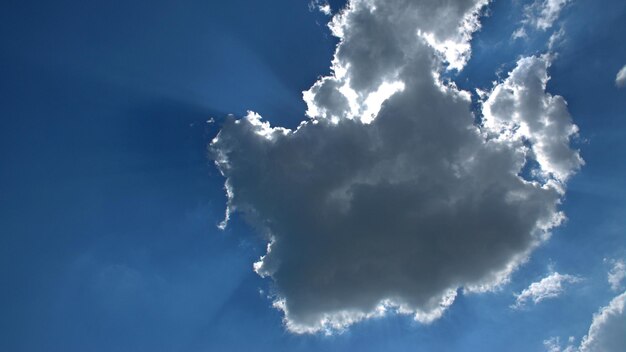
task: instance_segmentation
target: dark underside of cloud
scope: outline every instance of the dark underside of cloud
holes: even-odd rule
[[[356,0],[334,18],[331,27],[340,40],[333,63],[333,75],[321,78],[305,95],[310,119],[294,130],[272,127],[254,112],[242,119],[228,119],[209,149],[225,179],[228,195],[227,216],[237,210],[268,239],[268,251],[255,265],[256,272],[273,280],[275,306],[284,311],[286,327],[295,332],[331,331],[390,310],[412,315],[425,323],[437,319],[452,302],[459,288],[469,292],[490,290],[505,282],[510,274],[564,217],[557,209],[568,178],[582,163],[577,151],[570,149],[569,139],[576,132],[563,99],[545,92],[551,55],[523,58],[506,79],[482,95],[482,115],[479,124],[471,109],[470,94],[440,79],[440,71],[462,67],[469,56],[471,34],[479,28],[478,16],[486,1],[460,1]]]

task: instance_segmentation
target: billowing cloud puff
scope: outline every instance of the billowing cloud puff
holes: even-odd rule
[[[619,70],[616,76],[615,82],[617,87],[622,87],[626,86],[626,65]]]
[[[533,159],[540,164],[540,168],[534,170],[537,176],[544,178],[552,177],[559,182],[566,180],[583,163],[578,151],[570,149],[569,142],[570,137],[577,132],[577,126],[572,123],[567,108],[567,104],[561,96],[553,96],[544,92],[548,79],[547,70],[550,64],[549,56],[543,57],[530,57],[519,60],[517,66],[505,81],[497,85],[483,105],[484,125],[488,131],[496,133],[496,137],[517,144],[527,142],[531,145],[529,152],[533,153]]]
[[[579,351],[582,352],[617,352],[626,351],[626,337],[624,333],[626,325],[626,316],[624,307],[626,303],[626,291],[612,300],[609,305],[602,308],[594,317],[587,335],[583,339]]]
[[[437,319],[453,301],[460,287],[469,292],[491,290],[506,281],[509,275],[564,217],[557,209],[568,177],[581,165],[581,159],[567,142],[576,131],[562,98],[545,93],[549,56],[523,58],[505,81],[484,96],[484,124],[471,111],[470,94],[442,81],[439,73],[450,67],[461,68],[469,54],[469,38],[478,27],[477,17],[485,1],[354,0],[347,9],[334,17],[331,26],[340,40],[333,63],[333,75],[321,78],[305,95],[310,118],[294,130],[272,126],[252,111],[244,119],[228,119],[209,147],[217,166],[226,178],[227,215],[236,210],[265,235],[269,243],[266,254],[253,266],[258,274],[274,280],[275,306],[284,312],[287,329],[299,333],[336,330],[366,318],[383,315],[389,310],[412,315],[421,322]]]
[[[544,300],[557,297],[563,293],[565,289],[565,284],[579,282],[581,279],[575,276],[555,272],[537,282],[530,284],[528,288],[524,289],[520,294],[516,295],[516,301],[512,308],[519,308],[525,306],[529,300],[536,304]]]

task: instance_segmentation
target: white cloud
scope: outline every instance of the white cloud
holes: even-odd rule
[[[557,46],[561,45],[563,43],[563,39],[565,35],[565,31],[562,27],[558,30],[551,34],[548,41],[548,50],[552,50]]]
[[[615,82],[617,87],[622,87],[626,86],[626,65],[619,70],[619,71],[616,76]]]
[[[576,131],[562,98],[545,93],[549,56],[523,58],[505,80],[485,94],[485,125],[476,125],[468,92],[440,80],[440,73],[452,66],[461,69],[469,55],[471,34],[479,27],[478,14],[485,1],[356,0],[333,18],[331,28],[340,39],[332,65],[333,75],[319,79],[304,95],[310,118],[294,130],[272,126],[253,111],[241,120],[228,119],[209,148],[225,179],[228,192],[227,217],[235,210],[264,234],[269,244],[266,253],[254,266],[257,273],[274,281],[275,307],[283,311],[288,330],[299,333],[340,330],[360,320],[382,316],[390,311],[411,315],[425,324],[440,317],[454,300],[459,288],[472,292],[488,291],[502,284],[564,217],[558,209],[567,179],[582,163],[577,151],[569,149],[569,137]],[[525,169],[531,169],[534,176],[525,175]]]
[[[528,35],[524,27],[520,27],[516,30],[513,32],[512,37],[514,39],[527,38],[528,36]]]
[[[549,79],[547,71],[550,65],[550,56],[532,57],[520,59],[516,67],[503,82],[495,87],[483,105],[484,118],[483,122],[488,132],[511,143],[522,144],[526,141],[530,142],[531,146],[527,152],[534,154],[534,158],[540,165],[539,169],[534,170],[535,175],[543,179],[553,178],[558,183],[564,182],[576,171],[583,162],[577,150],[570,148],[569,141],[570,137],[578,132],[577,126],[572,123],[567,107],[566,101],[560,96],[554,96],[544,92]]]
[[[601,308],[594,316],[588,332],[582,339],[580,346],[576,347],[574,344],[574,337],[568,338],[568,345],[562,349],[559,337],[553,337],[543,342],[547,352],[621,352],[626,351],[626,335],[624,334],[626,327],[626,316],[624,307],[626,304],[626,291],[612,299],[608,305]]]
[[[552,27],[560,15],[561,11],[573,0],[535,0],[534,2],[524,7],[524,17],[521,22],[521,26],[511,35],[513,39],[525,38],[528,36],[527,29],[530,28],[537,30],[546,31]],[[552,38],[549,42],[553,42]]]
[[[526,7],[525,12],[525,21],[536,28],[544,31],[552,27],[563,9],[572,0],[536,0],[534,3]]]
[[[328,16],[332,15],[332,10],[329,3],[327,1],[321,0],[311,0],[309,3],[309,7],[310,11],[315,9]]]
[[[552,337],[549,339],[543,341],[544,346],[547,352],[576,352],[577,348],[573,344],[575,340],[573,336],[568,338],[568,343],[566,347],[561,347],[561,342],[559,337]]]
[[[626,277],[626,263],[622,260],[611,260],[612,267],[608,274],[608,281],[610,285],[612,290],[616,291],[622,289],[622,282]]]
[[[574,276],[555,272],[537,282],[530,284],[528,288],[524,289],[520,294],[516,295],[516,301],[512,308],[520,308],[525,306],[530,301],[536,304],[544,300],[558,297],[560,295],[565,291],[565,284],[578,282],[582,279]]]
[[[583,339],[579,351],[582,352],[621,352],[626,351],[626,315],[624,312],[624,308],[626,301],[626,291],[620,295],[616,297],[606,306],[600,309],[598,313],[594,315],[592,323],[587,334]]]

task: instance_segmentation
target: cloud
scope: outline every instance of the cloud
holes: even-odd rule
[[[608,274],[608,281],[610,285],[612,290],[616,291],[620,290],[622,286],[622,282],[626,277],[626,265],[623,260],[610,260],[613,266]]]
[[[548,43],[548,49],[551,51],[556,47],[562,44],[564,39],[563,39],[565,35],[565,31],[562,27],[557,31],[553,32],[549,38]]]
[[[547,71],[550,65],[550,58],[548,54],[541,57],[533,57],[523,58],[519,60],[516,67],[505,81],[495,87],[483,105],[483,123],[487,131],[494,133],[500,139],[519,144],[529,142],[531,146],[528,152],[534,154],[533,158],[540,164],[540,168],[533,170],[534,175],[543,179],[548,179],[552,177],[559,183],[568,179],[583,163],[578,151],[571,148],[569,142],[570,137],[578,132],[577,126],[572,123],[567,107],[566,101],[560,96],[553,96],[545,92],[546,85],[549,79]]]
[[[309,3],[309,9],[312,10],[316,10],[328,16],[332,15],[332,10],[330,5],[327,1],[321,0],[311,0]]]
[[[521,22],[522,25],[512,34],[512,39],[524,38],[528,36],[527,32],[527,28],[532,28],[536,30],[546,31],[552,27],[562,11],[572,0],[535,0],[534,2],[524,7],[524,17]]]
[[[573,344],[575,340],[573,336],[568,337],[568,343],[566,347],[561,347],[561,342],[559,337],[552,337],[548,339],[543,341],[544,346],[547,352],[576,352],[577,348]]]
[[[621,88],[622,87],[626,86],[626,65],[619,70],[616,76],[615,82],[616,86]]]
[[[555,272],[537,282],[532,283],[529,287],[523,290],[520,294],[516,295],[516,301],[512,308],[520,308],[525,306],[530,301],[537,304],[544,300],[558,297],[560,295],[564,292],[565,284],[570,283],[575,283],[581,281],[579,277]]]
[[[320,78],[304,95],[310,118],[294,130],[272,126],[253,111],[241,119],[229,118],[210,146],[211,155],[225,178],[228,200],[225,224],[235,210],[265,235],[268,242],[267,252],[253,267],[258,274],[274,281],[274,306],[284,312],[285,325],[291,332],[304,333],[340,330],[360,320],[382,316],[390,311],[413,315],[416,320],[426,323],[438,319],[453,302],[460,288],[467,292],[491,291],[501,285],[564,218],[558,209],[568,177],[583,163],[577,152],[569,148],[569,139],[576,131],[563,98],[545,93],[549,56],[522,58],[506,80],[484,94],[484,124],[478,124],[471,110],[470,94],[441,79],[441,72],[452,68],[461,69],[469,57],[471,34],[479,28],[478,16],[486,1],[462,1],[356,0],[332,19],[331,28],[340,39],[332,64],[333,75]]]
[[[573,344],[574,338],[570,337],[568,341],[568,346],[561,348],[560,342],[558,337],[553,337],[543,342],[548,352],[619,352],[626,351],[626,339],[624,335],[624,328],[626,325],[626,316],[624,307],[626,304],[626,291],[612,299],[608,305],[601,308],[594,316],[588,332],[582,339],[580,346],[576,347]]]
[[[552,26],[559,16],[564,7],[572,0],[537,0],[533,3],[525,8],[525,21],[536,28],[544,31],[552,27]]]
[[[613,299],[608,306],[601,308],[599,312],[594,315],[592,323],[587,334],[583,339],[579,350],[582,352],[617,352],[626,351],[626,339],[624,335],[624,329],[626,325],[626,316],[624,312],[624,308],[626,301],[626,291]]]

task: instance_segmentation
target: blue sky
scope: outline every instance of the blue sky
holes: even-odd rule
[[[301,94],[329,72],[337,40],[325,25],[330,18],[301,1],[280,0],[269,2],[239,0],[224,2],[164,2],[4,1],[0,7],[0,35],[3,49],[0,55],[0,150],[3,170],[0,174],[0,351],[17,351],[546,351],[544,341],[558,337],[564,346],[571,335],[576,347],[588,331],[594,315],[624,289],[612,290],[606,274],[626,255],[626,89],[615,87],[616,74],[626,63],[626,4],[622,1],[574,0],[563,9],[551,30],[528,29],[528,38],[512,39],[511,34],[520,27],[526,2],[496,1],[488,5],[488,16],[481,16],[482,29],[473,34],[471,57],[462,71],[445,73],[462,89],[492,89],[494,81],[503,81],[521,57],[546,53],[549,36],[561,27],[564,35],[553,50],[557,55],[549,69],[548,93],[562,96],[580,133],[570,141],[586,163],[569,181],[560,207],[569,220],[551,230],[552,238],[542,243],[496,292],[465,294],[461,291],[439,319],[424,325],[407,316],[393,314],[359,322],[334,335],[292,333],[283,323],[284,312],[272,307],[273,279],[259,277],[251,267],[267,249],[265,239],[243,213],[235,212],[225,230],[217,229],[225,210],[224,180],[206,148],[219,131],[228,113],[240,118],[252,109],[274,125],[294,128],[308,116]],[[520,309],[511,308],[520,292],[554,272],[576,276],[580,282],[566,284],[558,296]],[[334,12],[344,4],[330,2]]]

